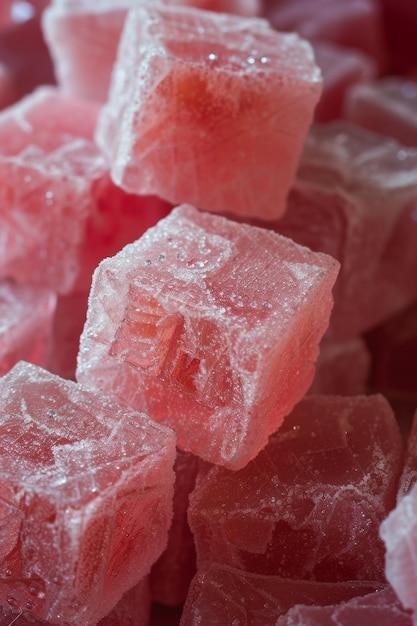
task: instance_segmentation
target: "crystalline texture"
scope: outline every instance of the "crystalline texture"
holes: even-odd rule
[[[251,19],[181,7],[146,6],[130,12],[127,17],[107,103],[99,120],[97,139],[113,163],[112,175],[116,183],[132,192],[158,195],[173,203],[188,202],[203,210],[272,219],[284,213],[286,193],[292,181],[302,144],[321,90],[320,72],[315,64],[311,46],[294,35],[281,35],[272,30],[266,20]]]
[[[113,258],[102,262],[94,276],[86,325],[82,336],[76,378],[90,386],[116,394],[132,406],[146,411],[154,420],[171,425],[177,433],[179,446],[208,460],[234,468],[242,467],[265,445],[267,438],[280,424],[284,416],[305,393],[312,381],[318,343],[327,326],[331,303],[331,289],[337,273],[337,261],[317,254],[269,231],[240,224],[183,206]]]
[[[148,573],[152,564],[164,549],[172,513],[173,475],[172,467],[175,455],[175,439],[172,431],[156,424],[143,415],[129,410],[102,396],[98,397],[72,382],[62,380],[39,368],[21,362],[0,380],[1,407],[0,426],[1,455],[0,462],[0,605],[29,611],[42,619],[65,626],[92,626],[115,606],[124,593]]]

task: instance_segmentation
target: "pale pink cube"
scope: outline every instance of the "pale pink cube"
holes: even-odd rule
[[[301,148],[321,91],[321,77],[310,45],[294,34],[277,34],[265,20],[246,18],[188,8],[156,6],[144,6],[128,13],[108,100],[99,119],[96,138],[112,162],[112,175],[115,182],[131,192],[157,195],[175,204],[188,202],[203,210],[269,219],[278,218],[285,210],[285,199],[294,175]]]
[[[63,380],[37,367],[21,362],[0,380],[2,403],[0,418],[0,434],[3,448],[0,457],[0,511],[1,517],[0,554],[0,605],[27,612],[53,624],[93,626],[113,609],[125,593],[147,575],[153,563],[165,548],[172,512],[175,448],[175,437],[172,431],[102,394],[97,395],[72,382]]]
[[[110,178],[108,161],[90,138],[97,114],[97,105],[64,96],[56,90],[42,89],[0,114],[0,276],[13,278],[21,283],[47,287],[61,294],[89,290],[93,271],[100,260],[115,253],[127,243],[135,239],[169,210],[166,203],[154,198],[133,197],[115,186]]]
[[[94,276],[86,324],[81,340],[76,378],[90,386],[115,394],[134,407],[145,409],[154,420],[171,425],[177,431],[179,447],[206,459],[235,469],[243,466],[259,452],[293,406],[304,394],[312,382],[319,341],[327,326],[332,302],[331,291],[339,265],[329,257],[315,253],[269,231],[237,223],[184,206],[175,210],[135,243],[100,264]]]

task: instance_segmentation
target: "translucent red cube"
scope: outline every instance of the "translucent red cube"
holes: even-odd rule
[[[271,436],[268,445],[244,468],[234,473],[218,466],[202,473],[190,498],[189,523],[195,538],[198,567],[206,561],[219,563],[260,574],[328,582],[355,580],[384,580],[384,547],[378,535],[379,525],[394,506],[403,459],[401,436],[391,408],[383,396],[309,396],[300,402],[278,431]]]

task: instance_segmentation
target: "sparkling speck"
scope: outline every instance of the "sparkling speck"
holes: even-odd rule
[[[208,55],[208,59],[211,61],[215,61],[219,58],[218,57],[215,53],[211,53]]]

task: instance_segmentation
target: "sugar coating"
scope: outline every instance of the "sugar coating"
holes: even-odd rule
[[[394,505],[403,458],[401,436],[391,408],[382,396],[358,396],[346,398],[335,396],[309,396],[300,402],[278,431],[271,436],[268,445],[242,470],[234,473],[218,466],[203,474],[190,498],[189,522],[195,538],[198,566],[206,561],[217,562],[260,574],[328,582],[355,580],[377,580],[384,582],[384,548],[378,536],[379,525]]]
[[[0,437],[3,451],[0,460],[0,508],[2,524],[0,547],[0,605],[31,612],[42,619],[68,626],[92,626],[112,609],[124,593],[148,573],[152,564],[164,548],[171,519],[174,474],[172,468],[175,456],[175,437],[171,431],[103,396],[98,396],[69,381],[65,381],[37,367],[21,362],[0,380],[1,398]]]
[[[131,11],[127,17],[107,103],[99,119],[96,138],[113,163],[112,175],[116,183],[133,192],[156,194],[175,204],[188,202],[203,210],[272,219],[284,213],[286,195],[293,178],[304,137],[312,119],[313,110],[321,92],[321,78],[310,45],[294,34],[281,35],[272,30],[266,20],[246,18],[182,7],[144,6]]]
[[[103,261],[94,275],[86,324],[81,340],[78,360],[77,379],[92,387],[114,393],[132,406],[146,411],[153,419],[171,425],[177,432],[180,448],[193,452],[207,460],[235,468],[243,466],[265,445],[267,438],[280,424],[283,417],[304,394],[312,380],[319,341],[326,328],[331,307],[331,289],[337,273],[337,261],[315,253],[269,231],[239,224],[183,205],[114,257]]]

